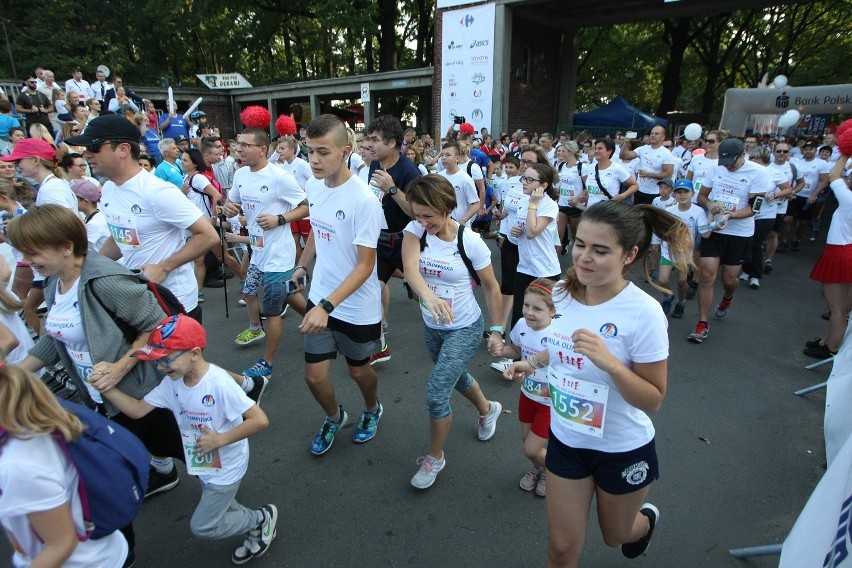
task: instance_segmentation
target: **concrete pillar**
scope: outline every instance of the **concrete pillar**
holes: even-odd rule
[[[274,102],[272,97],[268,95],[267,100],[267,108],[270,114],[271,118],[269,129],[270,140],[275,140],[278,136],[275,130],[276,110],[274,107]]]
[[[494,80],[494,88],[492,100],[492,119],[490,127],[490,131],[498,136],[500,132],[508,131],[508,119],[510,82],[512,78],[511,71],[512,21],[513,13],[507,5],[499,3],[495,7],[495,38],[502,38],[495,47],[493,68]]]
[[[370,100],[369,102],[362,102],[364,109],[364,119],[365,127],[369,127],[371,123],[376,117],[376,92],[372,90]]]
[[[319,96],[314,94],[310,94],[310,100],[311,118],[312,120],[321,115],[321,108]]]
[[[563,30],[560,51],[559,78],[556,97],[557,103],[557,113],[556,122],[559,127],[567,130],[573,123],[576,99],[576,90],[580,41],[579,29],[575,28],[567,28]]]

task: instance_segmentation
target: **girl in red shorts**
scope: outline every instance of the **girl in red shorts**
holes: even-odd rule
[[[523,379],[519,399],[518,417],[520,422],[525,455],[532,463],[532,468],[520,479],[520,487],[526,491],[533,491],[542,498],[546,495],[545,474],[544,464],[546,455],[550,420],[550,397],[546,369],[540,369],[533,374]],[[522,313],[524,317],[519,320],[511,331],[509,344],[495,347],[491,354],[496,357],[502,357],[512,359],[527,358],[546,348],[547,329],[556,313],[552,297],[553,281],[545,278],[540,278],[533,281],[525,291]]]

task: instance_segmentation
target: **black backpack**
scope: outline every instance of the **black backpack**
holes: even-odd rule
[[[457,244],[460,256],[470,275],[476,285],[481,285],[481,281],[474,268],[471,261],[465,251],[463,243],[463,232],[466,226],[461,224],[460,223],[457,238]],[[427,246],[426,241],[427,232],[424,229],[424,232],[420,239],[420,251],[423,252]]]

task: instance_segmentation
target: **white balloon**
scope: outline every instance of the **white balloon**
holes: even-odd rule
[[[779,75],[774,78],[773,83],[775,87],[779,89],[783,89],[787,85],[788,81],[787,77],[783,75]]]
[[[781,114],[778,119],[777,124],[779,128],[783,129],[788,128],[798,123],[801,117],[799,111],[794,109],[790,109]]]
[[[685,127],[684,132],[684,137],[690,141],[694,141],[701,137],[702,133],[702,128],[700,124],[696,123],[691,123]]]

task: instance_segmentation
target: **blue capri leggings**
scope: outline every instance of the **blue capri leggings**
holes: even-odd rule
[[[464,328],[449,330],[434,329],[424,325],[426,347],[435,366],[428,380],[426,401],[430,417],[437,420],[449,416],[452,412],[450,401],[453,389],[465,394],[473,385],[473,377],[467,372],[466,367],[481,344],[484,324],[481,314],[477,321]]]

